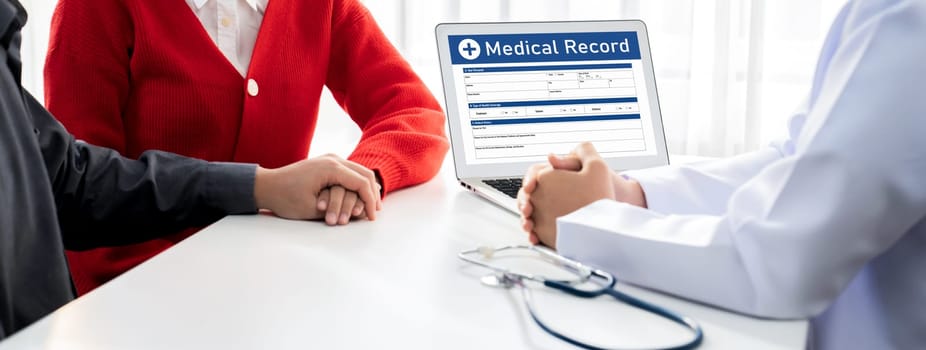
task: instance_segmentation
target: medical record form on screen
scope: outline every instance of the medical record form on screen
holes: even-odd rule
[[[467,164],[485,164],[527,161],[543,161],[548,153],[566,154],[582,141],[591,141],[604,157],[644,156],[657,154],[657,148],[649,99],[645,76],[636,32],[608,32],[542,33],[485,35],[449,35],[448,39],[455,94],[458,112]]]

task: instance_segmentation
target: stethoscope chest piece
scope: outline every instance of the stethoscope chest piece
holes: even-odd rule
[[[508,289],[514,286],[515,284],[512,278],[500,273],[490,274],[484,276],[480,279],[482,284],[491,287]]]

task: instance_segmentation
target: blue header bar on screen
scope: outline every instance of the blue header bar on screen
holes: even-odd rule
[[[640,114],[625,114],[621,115],[601,115],[579,116],[553,117],[527,118],[503,119],[489,119],[471,120],[471,126],[498,125],[524,124],[545,123],[579,122],[586,121],[599,121],[618,120],[641,119]]]
[[[632,64],[628,63],[621,63],[619,64],[591,64],[569,65],[549,65],[537,66],[493,67],[480,67],[464,68],[463,73],[484,73],[507,72],[532,71],[575,70],[612,69],[628,69],[632,68]]]
[[[621,103],[629,103],[638,102],[637,97],[626,97],[622,98],[608,98],[586,99],[543,100],[527,101],[495,102],[469,103],[469,108],[488,108],[511,107],[536,106],[566,105],[581,104],[598,104]]]
[[[641,58],[636,32],[589,32],[583,33],[506,34],[500,35],[452,35],[448,37],[452,64],[512,63],[521,62],[589,61],[594,60],[628,60]]]

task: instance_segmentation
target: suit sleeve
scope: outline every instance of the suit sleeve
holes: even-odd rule
[[[122,115],[130,92],[129,83],[130,70],[129,63],[133,45],[134,32],[130,16],[123,1],[109,0],[60,0],[55,9],[52,20],[48,52],[44,69],[46,106],[73,135],[92,144],[110,148],[125,154],[126,146]]]
[[[206,224],[229,214],[256,213],[253,189],[256,165],[207,162],[161,151],[147,151],[137,160],[123,157],[113,150],[77,141],[33,98],[27,94],[27,107],[31,112],[54,196],[63,240],[67,249],[77,250],[139,242],[186,227]]]
[[[921,97],[922,76],[926,76],[926,46],[919,44],[926,31],[926,5],[903,1],[873,16],[847,33],[826,68],[820,92],[809,109],[807,121],[796,144],[796,155],[775,160],[734,190],[721,214],[682,214],[660,213],[610,201],[598,201],[558,220],[558,247],[563,254],[601,266],[628,281],[744,313],[774,318],[803,318],[820,314],[845,288],[866,264],[886,251],[923,219],[926,202],[926,187],[922,186],[926,167],[926,138],[921,136],[926,127],[926,100]]]
[[[338,102],[362,130],[361,140],[349,159],[381,173],[385,192],[421,183],[430,179],[437,173],[448,149],[448,144],[444,131],[444,116],[439,105],[427,88],[378,27],[368,10],[356,0],[334,0],[333,4],[331,44],[327,85]]]

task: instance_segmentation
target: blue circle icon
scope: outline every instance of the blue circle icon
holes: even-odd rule
[[[459,43],[458,48],[459,53],[464,59],[469,60],[474,60],[480,56],[481,50],[478,44],[475,40],[471,39],[464,39]]]

